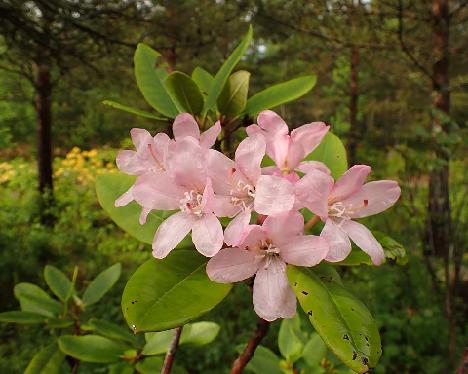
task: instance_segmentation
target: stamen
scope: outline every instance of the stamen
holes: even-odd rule
[[[189,213],[193,214],[199,217],[203,215],[202,207],[201,206],[203,199],[203,195],[196,191],[192,190],[184,193],[185,198],[180,200],[180,210]]]

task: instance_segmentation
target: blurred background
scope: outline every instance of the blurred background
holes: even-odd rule
[[[403,188],[398,205],[368,223],[372,228],[385,232],[405,246],[409,260],[407,265],[389,264],[379,267],[346,268],[342,275],[348,287],[366,303],[380,324],[384,353],[376,373],[450,373],[461,365],[463,347],[468,345],[466,244],[468,208],[467,203],[468,41],[468,8],[465,0],[320,0],[306,1],[264,0],[110,1],[88,0],[0,0],[0,288],[0,312],[19,308],[13,296],[13,285],[20,281],[43,283],[42,268],[51,263],[69,274],[79,265],[79,279],[88,279],[115,262],[122,262],[124,275],[119,284],[97,309],[108,318],[121,322],[120,298],[126,278],[150,255],[150,249],[118,229],[100,208],[94,190],[95,175],[116,170],[114,161],[118,148],[130,148],[129,129],[140,126],[156,133],[162,125],[101,105],[107,99],[151,111],[136,87],[132,61],[137,42],[144,42],[163,54],[170,68],[190,73],[197,64],[214,74],[251,24],[254,28],[254,43],[237,68],[250,70],[252,94],[271,84],[314,72],[319,79],[312,92],[292,103],[275,109],[293,127],[312,121],[325,121],[347,145],[349,164],[372,164],[372,179],[397,179]],[[204,348],[183,348],[176,358],[194,373],[225,373],[236,354],[235,345],[245,342],[256,322],[249,293],[240,284],[224,303],[206,317],[223,325],[216,342]],[[1,324],[0,329],[0,373],[21,373],[36,350],[47,340],[48,332],[39,327],[23,327]],[[273,326],[264,344],[276,352],[277,323]],[[83,365],[79,372],[106,372],[97,365]]]

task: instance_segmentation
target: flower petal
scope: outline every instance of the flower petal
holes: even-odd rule
[[[374,237],[370,231],[363,225],[357,222],[350,220],[346,220],[348,221],[343,222],[341,226],[355,244],[359,247],[371,257],[372,262],[376,265],[380,265],[385,259],[385,255],[382,247],[378,241]]]
[[[154,136],[153,141],[153,146],[151,147],[151,151],[153,154],[153,158],[155,158],[155,162],[157,163],[159,168],[162,169],[166,167],[166,162],[169,150],[169,145],[172,141],[167,134],[163,133],[159,133]]]
[[[136,149],[138,153],[145,152],[146,152],[147,146],[152,143],[152,137],[150,133],[145,129],[136,128],[132,128],[130,131],[131,137]]]
[[[127,174],[132,175],[139,175],[143,173],[148,170],[148,166],[146,162],[137,157],[137,152],[130,150],[122,150],[117,153],[116,162],[118,169]]]
[[[292,144],[299,144],[303,150],[303,158],[309,154],[319,145],[323,138],[329,130],[329,126],[322,122],[314,122],[307,124],[303,125],[291,131]]]
[[[214,191],[218,194],[229,195],[232,188],[230,181],[232,179],[232,175],[235,169],[235,163],[229,158],[220,152],[216,150],[211,149],[206,152],[206,161],[208,174],[212,180]]]
[[[288,135],[289,129],[287,125],[283,119],[276,113],[270,110],[266,110],[259,113],[257,119],[257,123],[262,129],[266,131],[270,134],[279,135]]]
[[[205,256],[210,257],[214,256],[221,248],[223,244],[223,232],[221,224],[214,214],[204,214],[203,217],[196,219],[192,228],[192,240],[198,252],[199,252]]]
[[[330,175],[331,173],[328,167],[323,163],[319,161],[302,161],[297,169],[302,172],[306,174],[313,170],[317,170],[321,171],[326,174]]]
[[[280,247],[280,257],[287,263],[299,266],[314,266],[321,262],[326,257],[329,250],[329,244],[324,238],[317,236],[309,235],[305,236],[300,236],[292,237],[288,242],[284,242]]]
[[[134,200],[133,193],[133,185],[132,187],[115,200],[114,206],[117,207],[125,206],[132,202]]]
[[[296,298],[289,284],[286,272],[286,265],[281,260],[274,258],[267,267],[261,265],[255,276],[253,291],[253,297],[254,309],[258,316],[268,321],[272,321],[279,318],[290,318],[294,316],[296,312]]]
[[[299,212],[295,211],[287,211],[274,216],[268,216],[263,223],[262,227],[266,230],[268,236],[276,246],[280,246],[281,244],[292,240],[294,236],[302,235],[304,230],[304,218]]]
[[[269,175],[262,175],[258,178],[255,190],[254,209],[259,213],[266,215],[275,215],[292,209],[295,200],[294,189],[294,185],[286,179],[277,176]]]
[[[365,181],[371,170],[370,166],[364,165],[355,165],[349,169],[338,179],[333,188],[331,193],[331,197],[334,202],[343,200],[350,196],[361,188]]]
[[[343,260],[350,254],[351,250],[351,243],[346,233],[330,219],[327,219],[326,223],[322,231],[320,236],[327,240],[329,247],[329,251],[325,259],[326,261],[333,262],[338,262]]]
[[[211,127],[200,135],[200,145],[204,148],[210,149],[214,144],[218,136],[221,131],[221,128],[220,121],[216,121],[216,123]]]
[[[313,169],[300,179],[295,185],[295,194],[300,203],[300,206],[304,206],[314,213],[321,217],[327,217],[328,213],[328,198],[333,186],[333,178],[329,175],[317,169]]]
[[[201,205],[202,211],[205,213],[212,213],[214,208],[215,203],[214,200],[215,197],[212,185],[211,179],[207,177],[207,179],[204,190]]]
[[[351,218],[361,218],[379,213],[394,205],[399,198],[401,193],[401,189],[396,181],[386,180],[379,181],[375,181],[367,183],[357,192],[344,201],[345,206],[352,208]]]
[[[235,247],[231,248],[225,248],[221,250],[212,258],[208,262],[206,269],[209,278],[214,281],[222,283],[227,283],[238,282],[252,277],[258,269],[258,260],[253,252]]]
[[[261,174],[261,163],[265,153],[266,146],[264,137],[259,134],[255,134],[251,137],[248,137],[241,142],[237,148],[235,154],[235,159],[236,165],[245,175],[253,185]]]
[[[174,249],[184,238],[190,231],[195,221],[193,216],[184,212],[177,212],[169,217],[161,223],[156,232],[152,245],[153,252],[152,253],[154,257],[160,259],[166,257],[170,251]]]
[[[174,121],[173,126],[173,132],[175,140],[178,141],[188,136],[192,137],[199,141],[200,137],[200,133],[199,126],[193,116],[187,113],[182,113],[177,115]]]
[[[260,128],[264,130],[262,133],[264,135],[266,142],[266,152],[275,162],[278,167],[282,168],[287,167],[287,157],[291,139],[290,139],[288,126],[281,117],[274,112],[269,110],[267,110],[260,113],[257,118],[257,122]]]
[[[264,230],[262,226],[256,225],[248,225],[244,230],[242,242],[238,245],[241,249],[245,249],[249,248],[254,249],[267,239],[267,235],[266,230]]]
[[[251,211],[247,210],[240,213],[230,221],[224,232],[224,241],[227,245],[231,246],[235,246],[242,242],[246,233],[246,227],[249,225],[251,217]]]
[[[185,189],[175,183],[174,179],[165,174],[148,173],[138,178],[133,188],[133,195],[138,204],[146,208],[161,210],[169,210],[178,209],[180,205],[180,201],[184,196]]]
[[[139,217],[139,223],[142,225],[144,225],[146,222],[148,215],[151,211],[153,209],[146,208],[142,208],[142,210]]]

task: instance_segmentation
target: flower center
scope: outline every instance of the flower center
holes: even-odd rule
[[[202,205],[203,195],[196,191],[192,190],[184,193],[185,196],[186,197],[180,200],[180,210],[189,213],[193,214],[199,217],[203,215],[203,209]]]
[[[259,259],[265,259],[264,268],[266,271],[273,261],[279,257],[280,250],[271,243],[271,241],[267,239],[266,241],[262,240],[259,245],[258,250],[259,248],[259,253],[256,257]]]
[[[236,188],[230,191],[231,197],[231,203],[235,206],[240,207],[243,211],[250,210],[253,208],[254,199],[255,195],[255,187],[252,185],[239,180],[237,183]]]
[[[368,206],[368,200],[363,200],[363,201],[362,205],[354,206],[350,205],[346,205],[342,202],[336,202],[329,206],[328,213],[329,216],[334,217],[340,218],[345,220],[351,218],[351,214],[355,213],[364,208]]]

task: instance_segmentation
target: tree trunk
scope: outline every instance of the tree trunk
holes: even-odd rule
[[[350,64],[350,110],[349,123],[350,121],[348,148],[349,164],[350,166],[356,164],[357,159],[356,158],[357,150],[360,136],[360,132],[358,120],[359,81],[359,68],[360,52],[358,48],[353,46],[351,49]]]
[[[450,108],[449,75],[449,0],[432,0],[433,39],[433,53],[434,57],[432,71],[432,107],[433,111],[432,130],[435,147],[434,151],[436,160],[434,167],[430,174],[429,187],[429,199],[428,203],[430,236],[434,252],[439,255],[443,256],[445,265],[445,278],[447,287],[446,300],[446,311],[449,322],[449,361],[450,367],[454,368],[455,340],[455,319],[453,303],[452,283],[450,273],[450,256],[452,244],[451,237],[451,215],[449,195],[449,152],[439,143],[439,138],[448,134],[450,125],[448,119]]]
[[[53,182],[52,159],[52,143],[51,128],[52,124],[51,101],[52,86],[50,72],[50,66],[46,63],[41,61],[34,63],[35,91],[35,107],[37,118],[37,126],[38,132],[37,136],[38,188],[42,198],[43,205],[41,210],[44,223],[50,222],[46,211],[50,206],[53,200]]]

